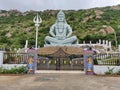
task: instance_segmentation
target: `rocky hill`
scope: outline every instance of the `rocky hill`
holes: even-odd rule
[[[40,26],[39,31],[38,45],[41,46],[45,45],[44,44],[44,39],[46,35],[49,35],[49,29],[52,24],[54,24],[55,20],[56,20],[56,16],[58,12],[57,10],[47,10],[42,12],[32,11],[21,12],[17,10],[12,10],[8,11],[4,10],[0,10],[0,48],[4,47],[9,48],[11,47],[12,48],[16,47],[17,48],[21,47],[20,48],[24,47],[25,43],[25,39],[29,41],[29,47],[35,45],[35,27],[33,21],[34,16],[35,16],[38,12],[41,17],[43,21]],[[118,43],[120,43],[120,5],[116,6],[100,8],[96,8],[84,10],[80,10],[76,11],[72,10],[64,11],[66,15],[66,19],[69,25],[72,27],[73,31],[73,35],[77,35],[78,38],[80,43],[82,43],[84,39],[87,42],[91,41],[95,43],[100,39],[104,39],[111,40],[113,45],[115,45],[115,41],[114,36],[115,38],[115,33],[113,32],[116,32]]]

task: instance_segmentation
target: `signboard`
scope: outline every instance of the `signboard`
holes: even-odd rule
[[[27,50],[28,56],[28,73],[35,73],[35,72],[37,65],[37,51],[36,50],[32,48],[33,49],[29,49]]]
[[[93,75],[94,74],[93,61],[93,53],[95,53],[91,50],[85,50],[84,53],[84,70],[86,75]]]

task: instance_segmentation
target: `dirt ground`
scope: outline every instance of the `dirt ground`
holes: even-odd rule
[[[53,73],[51,74],[38,74],[30,75],[14,76],[0,76],[0,90],[120,90],[120,77],[110,77],[96,76],[92,76],[81,74],[57,74]]]

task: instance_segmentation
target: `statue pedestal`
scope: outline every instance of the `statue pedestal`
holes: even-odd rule
[[[81,45],[77,44],[61,44],[57,45],[59,44],[56,44],[52,45],[44,45],[44,47],[68,47],[66,46],[71,47],[79,47]]]

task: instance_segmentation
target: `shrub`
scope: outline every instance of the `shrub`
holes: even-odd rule
[[[98,63],[97,59],[92,60],[94,61],[94,65],[98,65]]]
[[[120,70],[119,70],[115,73],[118,75],[120,75]]]
[[[10,69],[8,69],[0,68],[0,74],[22,74],[27,73],[28,70],[27,69],[25,66],[17,67],[16,66]]]
[[[111,68],[111,70],[108,66],[108,71],[105,72],[105,74],[110,75],[120,75],[120,70],[116,71],[118,72],[113,72],[113,69],[115,68]]]
[[[115,68],[111,68],[111,70],[108,66],[108,71],[105,72],[105,74],[114,74],[113,69]]]

